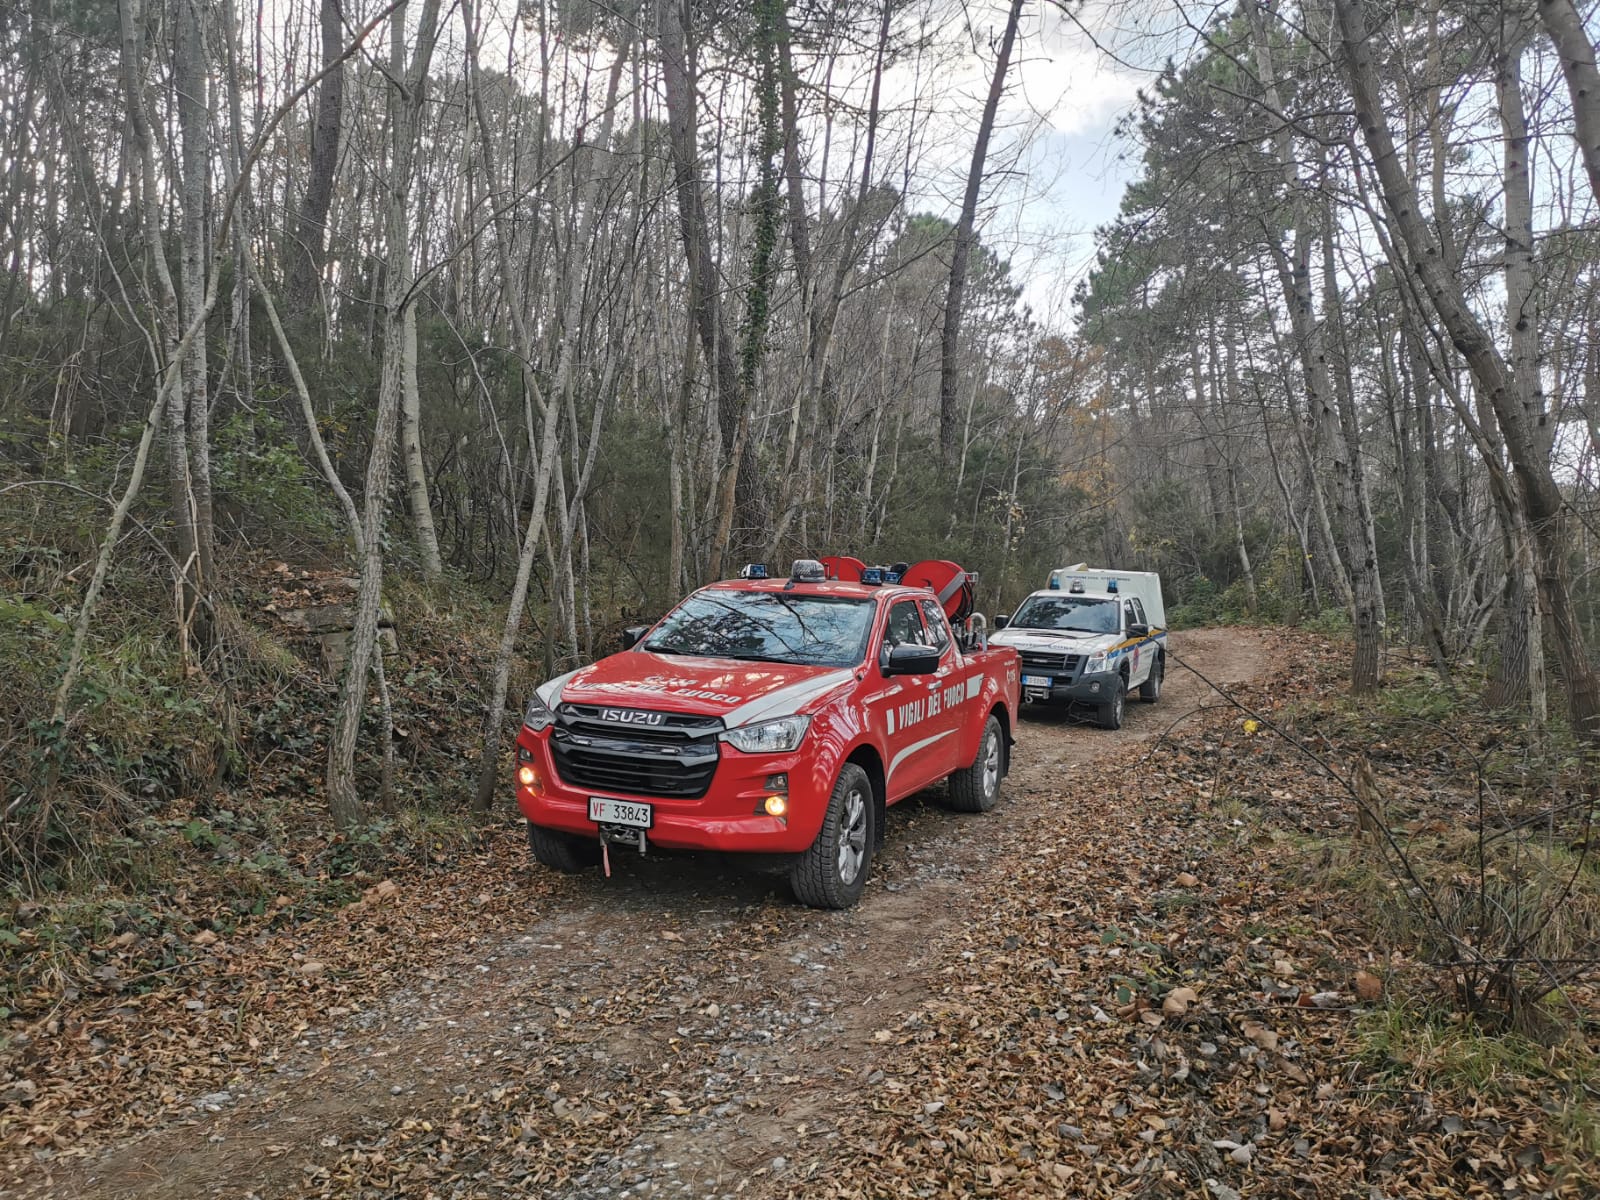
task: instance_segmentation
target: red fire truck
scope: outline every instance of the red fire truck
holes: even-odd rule
[[[769,579],[761,566],[694,592],[652,627],[627,630],[623,651],[542,684],[530,699],[517,743],[517,795],[533,853],[546,866],[571,873],[609,862],[615,849],[701,849],[781,857],[799,901],[819,908],[846,908],[858,902],[882,839],[886,806],[947,779],[949,807],[974,813],[994,808],[1006,773],[1019,701],[1020,665],[1015,649],[987,646],[983,618],[972,614],[973,581],[957,564],[939,561],[882,569],[842,558],[798,561],[787,579]]]

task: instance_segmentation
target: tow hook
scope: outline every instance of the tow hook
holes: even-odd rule
[[[645,830],[628,826],[601,824],[599,828],[602,851],[602,862],[605,878],[611,878],[611,867],[609,857],[609,845],[614,842],[620,845],[636,846],[643,857],[647,852],[647,836]]]

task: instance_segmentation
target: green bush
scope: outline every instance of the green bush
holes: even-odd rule
[[[314,478],[303,454],[286,435],[282,422],[264,410],[252,412],[241,410],[231,413],[214,431],[215,446],[212,459],[212,482],[218,507],[235,510],[235,519],[248,518],[253,525],[294,526],[319,539],[331,538],[336,528],[325,484]]]

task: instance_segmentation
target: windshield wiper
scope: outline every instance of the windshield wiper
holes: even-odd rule
[[[646,651],[669,655],[692,657],[727,659],[739,661],[782,662],[790,661],[756,654],[743,654],[717,649],[689,648],[664,646],[653,642],[645,642],[643,647]]]

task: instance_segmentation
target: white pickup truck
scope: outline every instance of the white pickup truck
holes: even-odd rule
[[[1023,702],[1053,702],[1092,706],[1102,728],[1121,728],[1128,693],[1137,687],[1141,701],[1153,704],[1159,699],[1165,672],[1168,634],[1159,575],[1154,573],[1092,568],[1079,564],[1050,572],[1048,588],[1031,593],[1010,616],[997,616],[990,644],[1015,646],[1021,658],[1021,690]]]

